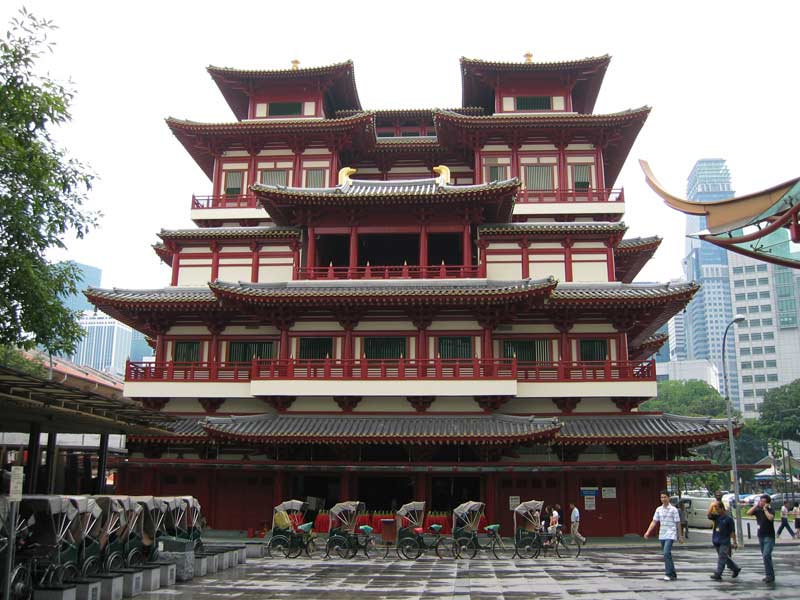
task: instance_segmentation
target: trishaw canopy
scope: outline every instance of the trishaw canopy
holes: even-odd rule
[[[294,499],[285,501],[274,507],[274,512],[285,511],[290,511],[301,512],[307,510],[307,503],[303,501]]]
[[[528,514],[528,513],[532,514],[538,511],[541,512],[544,502],[537,500],[528,500],[530,501],[521,502],[518,506],[513,509],[515,513],[522,515]]]
[[[338,518],[342,513],[359,513],[365,511],[365,503],[358,501],[345,501],[334,505],[330,510],[330,514]]]
[[[475,501],[468,501],[453,509],[453,514],[457,516],[461,517],[471,512],[479,512],[483,511],[485,504],[481,502]]]
[[[405,517],[409,516],[409,513],[420,512],[425,512],[426,503],[423,501],[412,501],[402,506],[398,509],[396,513],[398,516]]]
[[[21,502],[21,508],[28,508],[27,512],[45,512],[54,515],[65,514],[70,520],[75,518],[78,514],[78,510],[68,497],[52,495],[25,495]]]

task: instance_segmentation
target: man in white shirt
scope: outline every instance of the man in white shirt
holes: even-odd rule
[[[665,570],[664,581],[672,581],[677,579],[677,575],[672,557],[672,546],[676,538],[681,544],[683,541],[683,534],[680,527],[680,518],[678,510],[670,502],[670,497],[666,492],[662,492],[660,498],[662,504],[656,510],[650,524],[643,537],[647,539],[658,524],[659,526],[659,540],[662,548],[664,560]]]
[[[580,512],[574,503],[570,503],[571,512],[570,519],[570,530],[571,534],[576,541],[581,544],[586,544],[586,538],[579,533],[580,521]]]
[[[560,516],[557,509],[558,505],[553,508],[551,515],[548,528],[548,532],[552,534],[556,533],[559,522]]]

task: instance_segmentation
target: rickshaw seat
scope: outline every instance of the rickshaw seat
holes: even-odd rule
[[[412,529],[415,534],[421,535],[424,533],[424,529],[421,527],[417,527]]]
[[[487,525],[485,528],[486,531],[490,531],[496,534],[500,527],[500,525],[498,524],[490,524],[492,525]]]
[[[297,529],[307,534],[312,530],[314,523],[312,522],[308,522],[298,526]]]
[[[373,532],[374,528],[368,525],[361,525],[360,528],[361,532],[362,532],[367,535],[369,535]]]
[[[438,534],[441,530],[444,527],[440,524],[433,524],[429,527],[434,533]]]

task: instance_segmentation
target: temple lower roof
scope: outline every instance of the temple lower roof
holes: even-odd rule
[[[479,225],[478,230],[479,236],[494,235],[535,234],[561,234],[565,235],[588,234],[624,234],[628,227],[622,222],[528,222],[526,223],[504,223]]]
[[[198,240],[215,239],[281,239],[300,238],[302,234],[302,229],[293,227],[267,226],[255,226],[251,227],[219,227],[167,230],[163,228],[157,236],[164,241],[194,239]]]
[[[692,417],[667,414],[632,414],[616,416],[562,417],[563,424],[555,442],[562,444],[626,444],[657,443],[667,441],[675,441],[701,443],[727,437],[727,421],[723,419],[713,419],[705,417]]]

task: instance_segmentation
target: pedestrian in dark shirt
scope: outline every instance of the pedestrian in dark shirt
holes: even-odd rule
[[[761,580],[767,583],[773,583],[775,580],[775,576],[772,559],[772,554],[775,543],[774,514],[770,506],[771,499],[769,495],[763,494],[755,505],[749,509],[747,514],[755,516],[758,524],[758,538],[764,564],[765,572],[765,577]]]
[[[722,575],[726,564],[730,570],[733,578],[737,578],[742,569],[731,559],[731,554],[732,548],[737,548],[737,542],[734,521],[727,512],[723,505],[722,507],[718,507],[717,519],[712,537],[712,542],[717,551],[718,560],[716,571],[711,576],[711,578],[718,581],[722,579]]]

